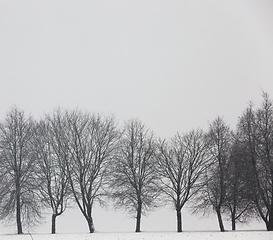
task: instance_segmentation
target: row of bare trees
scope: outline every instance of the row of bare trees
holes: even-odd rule
[[[207,211],[213,210],[217,214],[220,230],[225,232],[222,216],[223,213],[231,220],[233,231],[236,227],[236,222],[247,222],[254,218],[258,218],[263,220],[268,231],[273,231],[273,102],[269,98],[268,94],[264,93],[262,106],[255,110],[252,103],[240,116],[236,131],[231,131],[228,125],[226,125],[222,118],[218,118],[211,124],[207,135],[209,147],[209,155],[212,161],[211,165],[206,174],[206,178],[204,186],[199,192],[196,199],[197,204],[194,208],[197,212],[202,210]]]
[[[116,207],[126,209],[131,215],[136,217],[136,233],[141,230],[141,216],[156,207],[171,204],[176,212],[178,233],[182,231],[182,208],[187,204],[192,207],[193,212],[215,212],[218,219],[220,230],[225,231],[223,217],[230,219],[234,231],[238,222],[247,222],[257,217],[264,221],[268,230],[273,231],[273,110],[272,101],[265,92],[262,106],[255,110],[251,103],[241,116],[236,130],[232,131],[222,118],[218,117],[209,125],[209,131],[195,130],[182,134],[178,133],[169,140],[159,139],[138,119],[128,120],[120,130],[114,117],[77,111],[67,111],[59,108],[38,121],[26,116],[23,111],[14,108],[6,115],[6,119],[0,123],[0,219],[10,221],[16,220],[18,234],[23,233],[23,226],[32,226],[37,223],[45,209],[50,209],[52,218],[52,233],[56,233],[56,218],[64,212],[68,206],[77,205],[87,222],[90,233],[95,231],[92,215],[94,204],[106,205],[111,198]]]

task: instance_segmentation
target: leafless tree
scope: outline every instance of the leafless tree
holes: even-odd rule
[[[35,178],[37,174],[35,164],[35,159],[32,150],[32,140],[34,132],[34,121],[29,117],[25,117],[24,112],[19,110],[15,106],[7,115],[5,121],[0,123],[0,163],[1,161],[0,174],[1,183],[0,190],[0,194],[1,198],[0,203],[0,218],[10,220],[14,218],[16,219],[18,235],[23,233],[22,229],[24,224],[28,226],[35,224],[40,216],[40,209],[38,200],[37,189]]]
[[[257,109],[257,128],[258,136],[257,141],[258,145],[257,152],[259,164],[256,164],[256,168],[259,173],[258,176],[259,188],[262,190],[263,194],[261,194],[261,200],[263,207],[259,204],[257,206],[260,212],[263,219],[266,223],[267,228],[269,231],[273,231],[273,102],[269,98],[269,94],[263,93],[264,100],[261,108]]]
[[[105,186],[107,179],[108,167],[111,163],[116,150],[119,133],[116,128],[116,124],[113,117],[102,117],[99,115],[84,113],[77,111],[70,112],[67,112],[65,118],[66,118],[68,130],[66,134],[64,148],[69,150],[69,158],[66,164],[66,169],[71,189],[75,200],[80,210],[87,221],[90,233],[95,232],[92,215],[93,204],[97,201],[101,204],[104,204],[103,198],[106,194]]]
[[[227,187],[226,194],[226,199],[224,205],[224,209],[227,213],[232,223],[232,230],[236,230],[236,222],[245,223],[249,222],[255,213],[253,203],[249,200],[247,196],[249,193],[248,188],[249,186],[247,180],[249,172],[248,169],[247,152],[244,145],[240,140],[240,133],[238,132],[235,134],[234,132],[232,139],[231,153],[228,162],[226,178],[226,183]]]
[[[194,131],[194,130],[183,135],[176,134],[169,142],[163,141],[159,143],[157,156],[158,162],[158,173],[159,171],[162,186],[162,190],[166,195],[168,200],[173,204],[177,214],[177,231],[182,233],[182,224],[181,211],[184,206],[200,189],[203,186],[202,177],[205,171],[209,166],[208,149],[203,132],[200,130]]]
[[[52,115],[47,117],[47,120],[42,120],[37,124],[34,141],[34,150],[36,158],[37,165],[38,175],[37,181],[39,185],[40,196],[42,201],[45,205],[50,207],[52,211],[52,219],[51,232],[52,234],[56,233],[56,218],[60,215],[66,210],[68,201],[71,196],[69,188],[69,184],[66,172],[66,159],[67,154],[63,154],[63,149],[59,145],[58,136],[59,138],[58,132],[63,128],[59,124],[63,124],[63,120],[61,115],[61,111],[55,111]]]
[[[136,232],[140,232],[141,216],[156,206],[156,200],[159,195],[158,180],[158,176],[156,171],[156,161],[154,152],[155,150],[155,142],[152,134],[138,119],[132,119],[125,123],[123,134],[120,143],[119,152],[112,167],[112,176],[110,184],[110,188],[112,189],[112,196],[116,206],[128,210],[130,214],[136,213]]]
[[[264,93],[263,95],[264,99],[262,106],[256,112],[251,104],[244,113],[240,120],[240,130],[242,134],[242,141],[244,142],[248,152],[248,157],[250,173],[251,178],[247,179],[249,186],[249,198],[255,203],[258,213],[265,223],[268,231],[273,231],[273,109],[272,100],[270,100],[268,94]]]
[[[208,142],[210,150],[210,156],[212,163],[206,174],[205,187],[199,191],[199,196],[196,200],[200,203],[196,205],[195,210],[196,211],[203,209],[207,212],[212,206],[212,210],[216,212],[220,229],[222,232],[225,231],[222,217],[223,207],[226,197],[227,185],[226,181],[227,177],[227,170],[228,162],[230,151],[230,130],[222,118],[218,117],[217,119],[210,124],[210,128],[206,138]]]

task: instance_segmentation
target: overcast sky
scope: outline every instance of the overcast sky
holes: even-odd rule
[[[0,0],[0,120],[14,104],[37,118],[59,106],[72,109],[76,107],[93,112],[113,113],[120,122],[136,116],[160,137],[171,137],[177,132],[184,132],[198,127],[206,129],[209,121],[213,121],[218,116],[224,116],[226,122],[234,128],[238,118],[251,99],[256,105],[260,105],[262,91],[266,91],[273,99],[273,0],[150,0],[114,0]],[[175,224],[175,218],[164,222],[164,226],[169,223]],[[193,220],[191,227],[200,229]]]

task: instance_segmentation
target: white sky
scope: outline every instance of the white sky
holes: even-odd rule
[[[260,105],[262,90],[266,91],[273,99],[273,1],[269,0],[139,0],[99,0],[0,0],[0,119],[3,119],[7,111],[15,104],[33,116],[38,117],[58,106],[66,108],[79,108],[93,112],[114,113],[120,122],[133,117],[139,118],[160,137],[171,137],[177,132],[184,132],[199,127],[206,129],[209,121],[214,120],[218,115],[224,116],[228,124],[234,129],[238,117],[252,99],[256,105]]]

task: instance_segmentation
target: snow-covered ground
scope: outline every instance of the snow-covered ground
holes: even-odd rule
[[[217,232],[185,232],[181,233],[171,232],[152,232],[130,233],[104,233],[82,234],[57,234],[53,235],[49,234],[28,234],[18,235],[0,234],[0,239],[3,240],[90,240],[152,240],[209,240],[229,240],[233,239],[240,240],[273,240],[273,232],[261,231],[236,231],[234,232],[223,232],[225,233]]]

